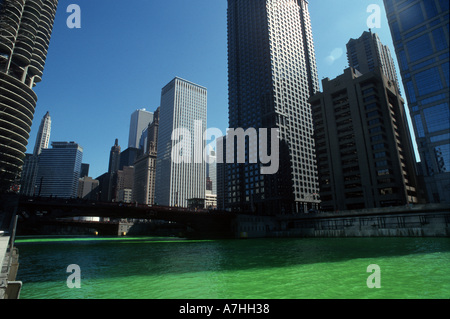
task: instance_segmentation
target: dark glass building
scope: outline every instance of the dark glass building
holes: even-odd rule
[[[40,155],[36,183],[38,195],[43,197],[76,198],[78,195],[78,187],[82,162],[83,150],[81,146],[74,142],[52,142],[52,148],[43,149]]]
[[[228,54],[229,76],[229,128],[256,129],[267,128],[270,136],[270,129],[277,128],[279,137],[279,168],[276,174],[262,174],[260,158],[256,163],[249,160],[252,154],[259,151],[255,148],[247,145],[245,151],[246,163],[228,163],[224,190],[226,208],[236,211],[252,211],[262,214],[272,214],[302,212],[319,204],[311,109],[307,99],[319,89],[308,5],[306,0],[228,0]],[[227,146],[232,144],[227,139]]]
[[[421,160],[421,169],[423,173],[427,190],[427,197],[430,202],[450,202],[450,119],[449,96],[449,2],[445,0],[384,0],[384,2],[404,86],[416,137]]]

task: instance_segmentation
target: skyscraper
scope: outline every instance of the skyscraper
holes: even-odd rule
[[[34,150],[32,155],[27,153],[24,160],[24,164],[22,168],[21,177],[21,183],[20,192],[22,195],[31,196],[36,195],[36,179],[38,170],[39,160],[39,156],[43,149],[48,148],[50,139],[51,125],[51,119],[48,111],[41,121],[36,140]]]
[[[155,182],[156,166],[157,146],[159,123],[159,107],[154,113],[154,118],[151,124],[148,125],[146,142],[145,153],[137,158],[134,164],[134,178],[133,195],[134,201],[143,204],[154,204],[155,200]]]
[[[450,202],[450,140],[449,74],[449,2],[445,0],[412,0],[407,2],[399,0],[384,0],[388,20],[404,86],[416,137],[421,163],[421,171],[423,172],[429,201],[434,202]]]
[[[92,179],[91,177],[86,176],[79,179],[78,193],[78,197],[83,199],[92,200],[97,200],[98,198],[98,193],[99,181],[97,180]]]
[[[9,189],[17,178],[23,164],[24,157],[36,105],[37,97],[32,88],[41,81],[50,40],[58,1],[54,0],[2,0],[0,4],[0,103],[1,107],[0,118],[0,151],[2,155],[0,159],[0,192]]]
[[[228,48],[229,82],[229,128],[247,128],[278,128],[280,141],[279,152],[279,171],[272,175],[262,175],[260,171],[261,163],[251,163],[247,160],[251,150],[246,149],[246,164],[227,164],[226,199],[226,206],[234,210],[255,210],[261,213],[280,213],[303,212],[319,203],[314,146],[312,116],[308,98],[318,91],[319,87],[310,19],[307,0],[228,0]]]
[[[357,70],[363,74],[373,71],[379,67],[383,70],[383,72],[389,80],[396,84],[396,88],[399,88],[397,73],[395,67],[394,61],[391,54],[389,47],[383,44],[377,34],[370,31],[364,31],[362,35],[357,39],[351,39],[347,44],[347,54],[349,66]]]
[[[210,147],[210,148],[207,149],[206,160],[207,158],[206,174],[207,180],[211,181],[211,187],[206,189],[211,191],[213,195],[217,195],[217,162],[216,157],[215,150]]]
[[[51,126],[51,118],[49,114],[49,112],[47,112],[41,121],[41,123],[38,132],[34,149],[33,155],[37,156],[41,153],[42,149],[48,148],[50,140]]]
[[[320,184],[321,208],[327,210],[341,210],[396,206],[419,202],[417,187],[416,164],[403,101],[394,83],[386,76],[381,68],[377,67],[374,71],[369,71],[363,74],[352,68],[346,69],[343,74],[332,80],[323,79],[323,93],[319,92],[311,98],[315,127],[316,151]]]
[[[128,203],[132,201],[133,192],[134,178],[134,166],[126,166],[121,169],[117,171],[117,178],[115,190],[115,195],[114,197],[116,201],[120,201]]]
[[[37,175],[39,156],[35,156],[26,152],[23,167],[22,165],[20,184],[20,194],[27,196],[34,196],[36,190],[35,188]]]
[[[117,172],[120,168],[121,151],[121,147],[118,143],[118,139],[115,139],[115,144],[111,147],[109,160],[108,171],[104,177],[100,180],[102,185],[101,189],[108,190],[105,198],[109,201],[115,199],[116,190],[117,182]]]
[[[128,148],[139,148],[139,145],[143,131],[147,129],[148,125],[153,121],[153,113],[149,112],[144,109],[140,109],[132,113],[130,122],[129,137]]]
[[[111,147],[110,156],[109,160],[108,173],[114,173],[118,171],[119,169],[120,160],[121,148],[118,143],[118,139],[116,139],[115,142],[114,146]]]
[[[203,153],[207,143],[202,137],[206,129],[207,115],[207,89],[201,86],[180,78],[176,77],[162,89],[161,98],[157,154],[155,200],[157,204],[162,205],[188,207],[188,200],[195,199],[205,199],[206,169]],[[171,140],[174,132],[175,140]]]
[[[39,165],[36,183],[38,195],[45,197],[55,196],[61,198],[76,198],[78,194],[78,187],[82,161],[83,150],[81,146],[74,142],[52,142],[52,148],[42,150],[39,160]]]

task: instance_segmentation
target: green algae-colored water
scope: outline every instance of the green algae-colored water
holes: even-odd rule
[[[344,298],[369,299],[450,298],[450,292],[450,238],[333,238],[224,240],[193,241],[176,238],[94,238],[18,238],[15,243],[20,252],[20,264],[17,280],[24,282],[20,299],[238,299],[340,299]],[[73,274],[67,271],[67,266],[77,264],[80,271],[80,288],[69,288],[67,278]],[[382,288],[368,288],[367,279],[373,274],[366,269],[373,264],[379,265],[379,282]]]

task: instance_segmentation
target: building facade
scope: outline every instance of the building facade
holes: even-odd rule
[[[377,34],[370,31],[364,31],[362,35],[357,39],[350,39],[346,46],[347,48],[347,55],[349,66],[357,70],[363,74],[373,71],[377,68],[381,68],[388,79],[394,83],[399,90],[399,84],[395,64],[388,46],[384,45]]]
[[[21,184],[20,191],[21,195],[32,196],[36,195],[36,191],[35,187],[39,162],[39,156],[42,150],[48,148],[50,139],[51,127],[51,118],[48,111],[41,121],[36,139],[34,150],[32,155],[27,153],[24,160],[24,164],[22,168],[20,184]]]
[[[155,200],[155,185],[156,163],[156,154],[154,153],[150,154],[146,153],[136,160],[134,167],[135,168],[134,177],[134,182],[133,191],[134,201],[140,204],[145,204],[150,205],[154,204]]]
[[[139,148],[139,146],[143,131],[147,129],[148,125],[153,121],[153,113],[148,111],[145,109],[140,109],[132,113],[130,121],[129,137],[128,148]]]
[[[51,118],[49,112],[47,112],[41,121],[37,135],[36,141],[34,149],[33,155],[37,156],[41,153],[42,149],[48,148],[49,146],[51,130]]]
[[[20,194],[27,196],[32,196],[36,195],[36,183],[37,173],[39,161],[39,156],[35,156],[26,152],[24,162],[21,173],[20,188]]]
[[[83,150],[81,146],[74,142],[52,142],[52,148],[43,149],[39,157],[39,162],[36,183],[38,196],[47,197],[70,198],[78,198],[78,187],[82,161]]]
[[[114,200],[120,202],[120,201],[124,202],[128,202],[128,203],[132,201],[133,188],[134,184],[134,166],[126,166],[116,172],[117,176]]]
[[[161,94],[160,115],[157,148],[156,181],[155,202],[159,205],[188,207],[188,200],[196,198],[205,199],[206,177],[206,163],[203,156],[203,152],[206,146],[206,142],[203,138],[203,134],[206,130],[207,120],[207,89],[201,86],[180,78],[176,77],[163,88]],[[175,136],[172,140],[173,133],[181,133]]]
[[[95,201],[98,199],[98,193],[99,181],[91,178],[91,177],[86,176],[79,179],[78,192],[78,198]]]
[[[325,210],[348,210],[414,204],[419,202],[417,175],[413,147],[404,107],[404,103],[394,83],[385,76],[381,68],[362,74],[349,67],[343,74],[332,80],[326,79],[322,80],[323,92],[318,93],[310,99],[314,116],[316,147],[320,186],[321,208]]]
[[[153,205],[155,202],[155,187],[157,146],[159,123],[159,107],[154,113],[154,119],[149,125],[147,131],[147,136],[143,155],[137,158],[134,165],[135,169],[134,176],[134,184],[133,191],[134,201],[141,204]]]
[[[120,159],[121,149],[120,145],[118,143],[118,139],[116,139],[115,142],[114,146],[111,147],[109,160],[108,173],[114,173],[118,170],[119,170]]]
[[[278,129],[279,141],[279,168],[276,174],[260,174],[261,163],[250,163],[249,156],[255,149],[246,148],[246,163],[227,163],[225,199],[227,208],[237,211],[256,211],[262,214],[270,214],[303,212],[319,204],[311,108],[307,99],[319,90],[314,48],[307,0],[268,0],[262,1],[228,0],[228,48],[229,82],[229,127],[247,129],[274,128]]]
[[[207,182],[206,189],[211,191],[211,194],[216,195],[217,195],[217,162],[216,157],[215,150],[211,148],[207,148],[206,161],[206,172]]]
[[[24,159],[30,131],[37,101],[37,97],[33,90],[34,86],[41,81],[50,40],[58,2],[57,0],[2,0],[0,4],[0,133],[0,151],[2,155],[0,159],[0,193],[10,189],[13,184],[17,183]]]
[[[449,95],[449,2],[444,0],[414,0],[410,1],[390,0],[384,0],[388,20],[391,32],[411,116],[421,161],[421,168],[427,189],[427,197],[430,202],[449,202],[450,184],[450,118]]]

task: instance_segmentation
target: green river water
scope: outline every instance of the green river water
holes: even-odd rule
[[[17,280],[24,282],[20,299],[215,299],[335,299],[339,298],[370,299],[450,298],[450,238],[338,238],[286,239],[218,240],[187,240],[175,238],[34,238],[22,237],[15,240],[20,253],[20,264]],[[69,288],[67,266],[77,264],[80,271],[80,288]],[[370,264],[378,264],[380,288],[369,288],[366,281],[371,274],[367,269]]]

